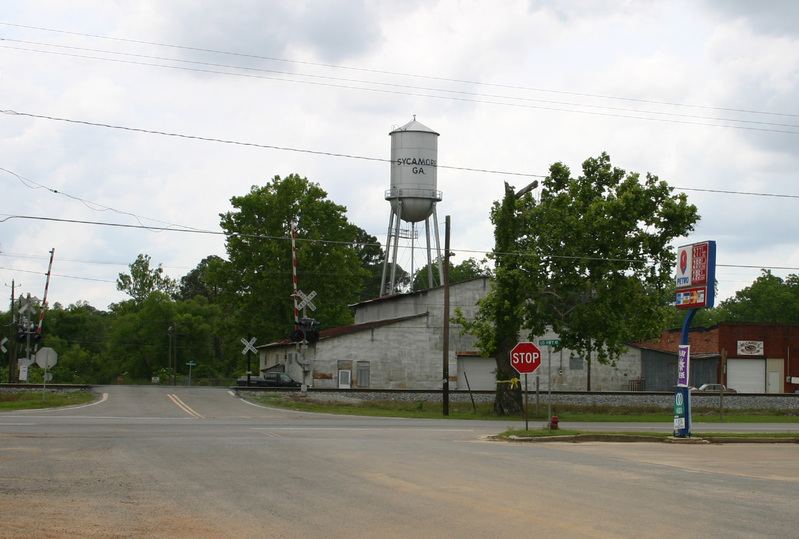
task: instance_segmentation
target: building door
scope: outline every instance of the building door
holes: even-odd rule
[[[766,393],[784,393],[784,388],[783,382],[784,378],[784,360],[779,358],[767,358],[767,382]]]
[[[485,390],[494,390],[496,387],[496,361],[492,358],[486,358],[467,356],[459,356],[457,359],[457,389]]]
[[[338,370],[338,388],[347,389],[351,389],[351,370]]]
[[[768,371],[767,388],[767,393],[782,393],[782,377],[781,372],[777,371]]]
[[[727,360],[727,386],[739,392],[746,393],[766,393],[766,359],[753,359],[731,358]]]

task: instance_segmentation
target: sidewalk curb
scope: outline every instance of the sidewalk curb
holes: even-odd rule
[[[620,434],[579,434],[575,435],[561,435],[534,437],[523,437],[512,435],[505,439],[512,442],[532,442],[536,443],[551,442],[559,442],[578,443],[589,442],[658,443],[683,444],[714,444],[737,443],[763,444],[784,443],[790,443],[799,444],[799,437],[738,437],[734,436],[682,437],[670,436],[666,438],[655,436]],[[500,440],[494,436],[493,440]]]

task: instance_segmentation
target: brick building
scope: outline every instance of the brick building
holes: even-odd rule
[[[691,358],[690,385],[698,386],[704,383],[721,383],[740,392],[755,393],[793,393],[799,391],[799,324],[736,323],[724,322],[716,326],[691,328],[689,338]],[[660,339],[643,342],[636,345],[641,349],[644,375],[644,390],[670,390],[676,383],[676,370],[677,352],[681,337],[681,329],[665,330]]]

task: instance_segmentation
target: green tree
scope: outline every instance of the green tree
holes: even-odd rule
[[[551,327],[558,334],[563,346],[588,359],[589,367],[592,356],[602,363],[613,362],[625,349],[624,343],[659,334],[667,314],[662,292],[673,280],[674,251],[669,247],[671,241],[690,232],[699,218],[695,206],[688,204],[685,194],[675,195],[671,186],[648,173],[645,178],[612,166],[608,154],[584,161],[581,176],[573,179],[568,167],[559,162],[551,166],[549,176],[543,180],[538,200],[526,192],[517,197],[509,190],[502,202],[494,205],[496,275],[493,288],[480,306],[480,314],[468,328],[477,335],[481,350],[497,357],[499,377],[510,373],[508,352],[516,342],[521,327],[538,336]],[[512,402],[497,404],[498,411],[515,408]],[[514,399],[515,395],[498,393],[498,398]]]
[[[111,305],[114,316],[108,332],[109,350],[113,350],[114,359],[113,363],[117,369],[116,376],[124,375],[127,379],[148,380],[157,370],[169,368],[170,346],[169,328],[174,324],[176,309],[175,303],[167,294],[158,291],[152,291],[141,303],[131,300]]]
[[[142,303],[152,291],[159,291],[169,295],[175,295],[177,291],[177,285],[174,280],[165,275],[161,263],[155,268],[150,268],[151,258],[149,255],[139,254],[135,262],[129,265],[130,270],[130,274],[120,273],[117,282],[117,289],[126,292],[138,304]]]
[[[761,323],[799,323],[799,276],[790,273],[785,279],[776,276],[769,270],[762,270],[761,275],[748,287],[737,292],[734,297],[722,302],[718,307],[719,315],[719,321]]]
[[[107,334],[112,318],[108,312],[98,310],[86,302],[79,301],[65,308],[58,303],[46,311],[43,327],[43,344],[54,349],[58,355],[58,363],[52,370],[54,381],[61,383],[106,383],[110,381],[111,375],[117,369],[111,369],[105,353],[107,348]]]
[[[380,287],[383,267],[385,257],[384,252],[377,238],[369,234],[363,229],[357,228],[356,240],[353,246],[360,260],[361,266],[365,271],[362,288],[358,293],[361,299],[370,299],[378,297],[381,295]]]
[[[307,294],[314,290],[317,294],[313,301],[318,310],[307,312],[328,328],[352,323],[353,318],[348,305],[359,300],[358,295],[369,275],[362,266],[357,247],[358,228],[347,221],[345,208],[327,199],[327,194],[319,185],[293,174],[283,178],[276,176],[263,187],[253,186],[248,194],[230,199],[234,210],[221,215],[221,226],[225,233],[228,262],[215,271],[215,281],[226,283],[224,303],[239,316],[238,324],[241,331],[257,337],[261,343],[287,338],[293,328],[294,318],[291,233],[292,221],[296,222],[296,247],[298,288]]]
[[[201,296],[205,297],[212,303],[217,301],[222,291],[220,286],[209,282],[209,268],[215,265],[219,265],[224,262],[222,258],[216,255],[210,255],[202,260],[196,267],[180,279],[178,291],[176,295],[178,300],[189,300]]]
[[[482,276],[490,276],[492,272],[488,266],[487,260],[479,261],[473,258],[469,258],[456,265],[450,265],[450,283],[454,283]],[[422,290],[428,288],[429,278],[428,280],[429,266],[423,266],[416,274],[414,279],[413,290]],[[434,264],[433,278],[434,285],[439,287],[438,276],[438,272]]]

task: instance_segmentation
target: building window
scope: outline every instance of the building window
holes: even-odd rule
[[[569,366],[570,370],[584,370],[584,359],[580,357],[569,357]]]
[[[369,387],[370,381],[370,363],[367,361],[358,361],[356,371],[356,387]]]

